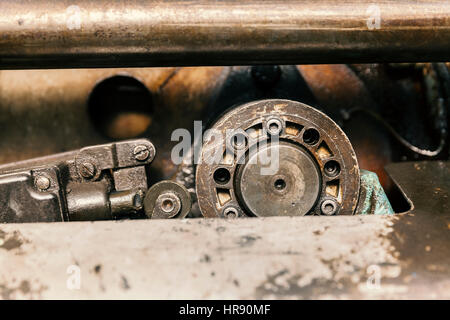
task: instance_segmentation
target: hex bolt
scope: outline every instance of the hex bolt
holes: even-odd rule
[[[237,218],[239,215],[239,213],[237,209],[233,207],[226,207],[223,212],[223,216],[226,218]]]
[[[335,214],[337,212],[338,206],[335,200],[326,200],[322,202],[321,206],[321,210],[322,214],[330,216]]]
[[[89,162],[85,162],[81,164],[79,171],[81,175],[82,176],[87,179],[94,177],[96,170],[95,166],[91,163]]]
[[[266,121],[266,129],[269,134],[273,136],[279,136],[283,128],[283,122],[281,119],[277,118],[272,118]]]
[[[135,147],[133,151],[134,158],[139,161],[144,161],[148,159],[152,153],[147,146],[143,145],[139,145]]]
[[[37,188],[41,191],[45,191],[46,190],[50,187],[51,183],[50,179],[44,176],[38,176],[37,178],[36,176],[34,183],[36,187]]]

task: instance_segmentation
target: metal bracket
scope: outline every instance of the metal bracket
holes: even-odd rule
[[[143,205],[145,193],[148,187],[147,181],[146,166],[152,162],[156,153],[154,145],[148,139],[137,139],[120,142],[91,146],[73,151],[0,166],[0,222],[43,222],[93,220],[118,219],[124,217],[143,216]]]

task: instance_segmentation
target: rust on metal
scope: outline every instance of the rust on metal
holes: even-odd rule
[[[450,40],[450,5],[447,0],[414,2],[390,0],[374,4],[372,0],[270,1],[258,1],[244,2],[232,0],[220,1],[144,1],[80,0],[75,3],[68,1],[33,0],[29,1],[3,1],[0,16],[0,69],[83,67],[213,65],[234,65],[256,63],[271,64],[367,62],[394,61],[442,61],[448,57],[448,44]]]

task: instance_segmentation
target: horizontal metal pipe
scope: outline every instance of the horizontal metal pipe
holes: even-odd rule
[[[209,0],[174,1],[138,0],[119,1],[113,0],[0,0],[0,69],[85,67],[218,65],[315,63],[444,61],[450,58],[450,0],[289,0],[285,1],[259,0],[250,1],[232,0],[213,1]]]

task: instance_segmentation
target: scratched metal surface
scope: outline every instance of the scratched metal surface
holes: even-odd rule
[[[7,224],[0,226],[0,297],[4,299],[34,298],[49,299],[97,298],[210,299],[292,298],[297,299],[335,298],[340,299],[359,298],[403,298],[450,299],[450,199],[450,163],[428,162],[393,164],[387,168],[391,176],[414,206],[410,212],[394,216],[376,216],[251,218],[234,220],[212,219],[193,219],[174,221],[141,221],[35,224]],[[78,266],[81,273],[80,290],[67,289],[67,281],[71,277],[66,270],[72,265]],[[379,287],[373,277],[380,274]]]
[[[118,66],[141,67],[145,66],[216,65],[232,65],[262,63],[321,63],[407,61],[440,61],[448,59],[448,44],[450,40],[450,3],[446,0],[417,0],[413,1],[397,0],[331,0],[247,1],[225,0],[218,1],[144,0],[115,1],[109,0],[62,0],[58,1],[40,0],[2,0],[0,15],[0,69],[82,67],[109,67]]]

